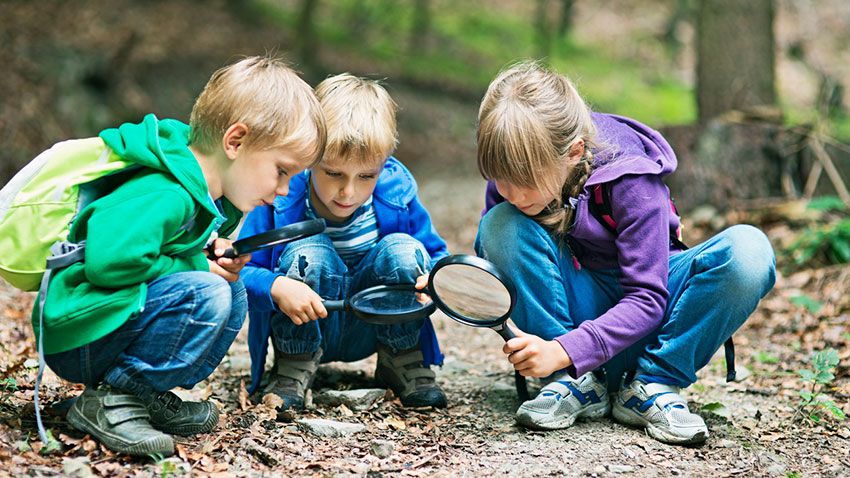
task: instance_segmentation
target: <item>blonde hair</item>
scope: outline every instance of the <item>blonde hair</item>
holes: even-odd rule
[[[593,158],[590,150],[597,132],[592,121],[589,108],[568,78],[536,62],[528,61],[516,64],[501,72],[489,85],[479,110],[477,138],[477,158],[479,170],[484,178],[502,180],[521,187],[533,188],[555,196],[555,200],[544,209],[535,219],[561,236],[565,235],[573,223],[574,211],[568,200],[580,194],[591,172]],[[585,140],[584,154],[577,159],[570,159],[570,150],[580,140]]]
[[[344,73],[327,78],[316,87],[316,93],[327,121],[328,139],[325,156],[329,158],[341,158],[352,159],[363,165],[371,165],[378,161],[384,161],[394,150],[397,144],[396,104],[379,82]]]
[[[309,159],[311,166],[317,163],[322,157],[326,142],[326,127],[319,103],[310,86],[291,68],[282,60],[270,57],[252,56],[220,69],[213,74],[194,104],[190,119],[190,144],[206,155],[216,152],[228,127],[236,123],[244,123],[249,129],[242,146],[257,150],[284,147],[303,158]]]

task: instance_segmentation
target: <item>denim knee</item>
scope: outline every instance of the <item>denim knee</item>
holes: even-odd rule
[[[545,249],[551,249],[554,244],[548,233],[537,223],[510,204],[506,202],[493,207],[480,221],[478,233],[475,243],[476,252],[481,256],[498,264],[510,264],[518,260],[525,260],[525,257],[518,257],[529,250],[531,246],[537,245]]]
[[[319,234],[292,243],[287,246],[279,261],[277,270],[291,278],[304,282],[313,286],[319,282],[320,278],[332,275],[338,276],[345,274],[347,268],[337,253],[330,238],[324,234]]]
[[[231,316],[234,302],[234,287],[222,277],[216,274],[207,272],[187,272],[181,274],[181,281],[184,287],[186,300],[194,302],[194,310],[198,313],[190,319],[200,322],[213,323],[222,328],[226,326]],[[244,296],[244,286],[240,286]]]
[[[761,230],[749,225],[735,225],[718,234],[719,246],[723,252],[722,256],[727,263],[723,275],[723,286],[732,293],[761,298],[772,288],[775,282],[775,258],[772,246],[765,234]]]
[[[430,256],[422,243],[408,234],[400,233],[392,233],[383,237],[376,246],[377,250],[373,265],[374,274],[385,281],[402,283],[415,281],[416,277],[426,273],[430,270]]]

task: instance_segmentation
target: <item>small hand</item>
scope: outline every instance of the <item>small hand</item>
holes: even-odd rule
[[[531,377],[546,377],[557,371],[565,368],[572,364],[571,359],[560,343],[554,340],[545,340],[537,336],[525,333],[516,329],[517,337],[510,340],[503,345],[503,351],[508,357],[509,361],[522,376]]]
[[[246,263],[250,261],[251,255],[249,254],[230,259],[221,256],[226,250],[232,246],[233,241],[222,238],[216,238],[211,248],[214,253],[215,260],[208,258],[210,271],[224,278],[229,282],[234,282],[239,279],[239,274]]]
[[[424,274],[417,277],[416,281],[414,286],[416,290],[425,290],[427,286],[429,278],[429,274]],[[426,304],[432,300],[429,295],[425,293],[416,293],[416,299],[419,303]]]
[[[322,302],[321,297],[306,284],[293,279],[281,276],[276,278],[272,285],[271,296],[282,312],[296,325],[302,325],[314,320],[327,317],[327,311]]]

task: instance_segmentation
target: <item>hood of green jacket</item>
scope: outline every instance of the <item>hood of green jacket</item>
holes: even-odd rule
[[[146,167],[168,172],[180,182],[198,203],[215,217],[221,217],[209,200],[209,190],[199,164],[188,146],[190,128],[185,123],[171,119],[160,120],[153,114],[147,114],[141,123],[125,123],[116,128],[105,129],[99,135],[112,150],[123,159]]]

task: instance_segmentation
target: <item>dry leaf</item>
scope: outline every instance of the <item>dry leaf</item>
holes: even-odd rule
[[[395,430],[403,430],[407,428],[406,424],[403,420],[393,417],[388,417],[384,419],[384,423],[385,423]]]

